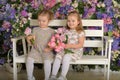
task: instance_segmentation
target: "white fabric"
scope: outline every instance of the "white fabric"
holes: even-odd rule
[[[53,65],[52,71],[52,75],[55,75],[56,76],[60,67],[61,59],[60,59],[57,57],[56,57],[54,62]]]
[[[63,58],[62,65],[62,70],[61,75],[65,77],[66,77],[66,75],[69,69],[70,63],[71,58],[72,60],[72,56],[69,54],[65,54]]]
[[[34,66],[34,60],[35,59],[28,57],[26,63],[26,67],[28,80],[34,80],[33,72]],[[45,76],[45,80],[48,80],[50,76],[51,69],[51,65],[52,61],[48,60],[44,60],[44,66]]]
[[[62,60],[58,58],[59,57],[56,57],[54,62],[53,65],[52,75],[55,75],[56,76],[60,67],[61,61],[62,61],[62,70],[61,75],[65,77],[66,77],[66,75],[69,69],[70,61],[72,58],[70,54],[66,54],[64,55]]]
[[[33,80],[33,76],[34,78],[33,73],[34,63],[34,59],[29,57],[28,56],[26,63],[26,67],[28,80]]]
[[[48,80],[50,76],[51,69],[51,65],[52,61],[48,60],[44,60],[44,70],[45,76],[45,80]]]

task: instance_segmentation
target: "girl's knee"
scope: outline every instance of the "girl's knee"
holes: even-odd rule
[[[71,58],[71,55],[70,54],[66,54],[65,53],[64,58],[69,58],[67,59]]]
[[[26,62],[34,62],[34,59],[30,57],[27,57]]]
[[[63,58],[63,61],[67,61],[65,60],[70,61],[71,59],[71,55],[69,54],[65,54]]]
[[[50,60],[44,60],[44,64],[52,64],[52,61]]]

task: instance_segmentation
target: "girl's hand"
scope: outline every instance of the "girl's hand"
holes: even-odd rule
[[[66,44],[65,47],[67,49],[72,48],[72,44]]]
[[[49,52],[53,50],[50,48],[46,48],[45,47],[44,52],[48,53]]]
[[[28,43],[32,45],[31,42],[32,39],[35,40],[35,36],[30,35],[26,37]]]

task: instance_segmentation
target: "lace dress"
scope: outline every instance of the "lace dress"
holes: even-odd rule
[[[85,35],[85,33],[83,31],[79,33],[75,30],[70,30],[68,31],[64,34],[68,35],[68,44],[78,44],[78,40],[80,37],[84,37]],[[80,48],[76,49],[69,49],[73,52],[75,53],[70,53],[71,56],[73,61],[79,60],[82,56],[83,54],[83,48]],[[55,56],[59,58],[62,59],[62,56],[66,55],[64,53],[64,51],[62,51]],[[69,54],[69,53],[68,52],[68,54]],[[60,55],[61,55],[61,56],[60,57]]]

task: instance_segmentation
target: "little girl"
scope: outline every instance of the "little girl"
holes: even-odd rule
[[[34,62],[40,62],[38,61],[43,60],[44,64],[44,70],[45,76],[45,80],[48,80],[50,75],[51,69],[51,63],[54,57],[54,56],[51,49],[49,48],[48,48],[47,44],[48,46],[48,42],[51,37],[54,33],[54,30],[48,27],[48,23],[51,22],[49,21],[53,19],[53,13],[48,10],[44,10],[39,13],[38,14],[38,21],[39,27],[33,28],[33,31],[32,36],[28,36],[27,39],[28,43],[31,44],[33,43],[30,43],[30,39],[32,39],[33,37],[34,41],[34,45],[33,45],[31,50],[28,55],[26,61],[27,74],[28,80],[35,80],[35,77],[33,76]]]
[[[50,79],[48,80],[56,80],[56,79],[59,80],[67,80],[66,75],[69,69],[70,62],[71,60],[75,61],[81,58],[83,53],[83,46],[85,38],[85,34],[83,28],[82,29],[82,24],[81,20],[80,15],[77,11],[72,11],[68,14],[67,19],[67,27],[68,31],[64,34],[68,35],[68,43],[66,45],[66,49],[68,49],[73,50],[71,51],[75,53],[71,53],[65,54],[64,53],[64,51],[62,51],[58,54],[56,55],[55,60],[53,64],[52,75]],[[60,65],[62,62],[62,70],[60,75],[58,79],[56,77],[57,74],[60,67]],[[62,57],[63,58],[59,58],[60,54],[63,54],[65,55],[61,55]]]

